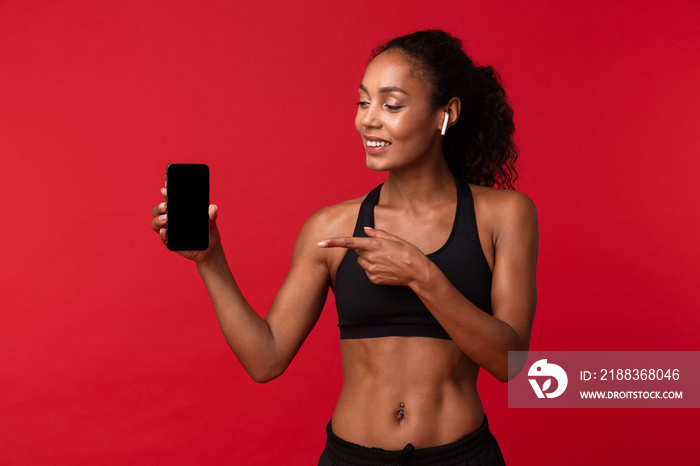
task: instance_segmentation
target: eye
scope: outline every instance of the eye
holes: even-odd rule
[[[357,102],[356,105],[364,109],[368,107],[369,106],[369,102],[363,101],[361,100]]]
[[[404,107],[405,106],[398,105],[394,105],[384,104],[384,107],[388,109],[390,111],[397,111]]]

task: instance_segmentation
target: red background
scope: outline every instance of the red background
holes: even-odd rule
[[[315,464],[341,383],[335,310],[330,299],[321,320],[284,376],[266,385],[251,382],[224,343],[204,288],[191,264],[163,248],[148,226],[168,162],[204,162],[212,168],[212,200],[220,206],[220,223],[229,260],[249,300],[263,313],[286,274],[293,244],[304,219],[321,206],[362,195],[384,178],[366,170],[360,140],[353,125],[358,86],[371,49],[381,41],[418,29],[440,26],[460,37],[477,62],[494,65],[501,74],[515,110],[521,156],[519,188],[537,203],[540,223],[539,301],[532,342],[532,350],[699,350],[697,174],[700,170],[700,3],[690,0],[646,1],[346,2],[121,1],[117,2],[0,0],[0,153],[0,465],[71,464]],[[505,385],[484,372],[478,383],[490,421],[509,464],[687,464],[696,460],[697,411],[677,409],[508,410]]]

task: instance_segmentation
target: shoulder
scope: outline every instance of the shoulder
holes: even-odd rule
[[[532,216],[536,217],[537,213],[534,203],[528,196],[518,191],[499,189],[469,184],[474,200],[475,208],[486,209],[500,217],[525,216]]]
[[[343,248],[319,248],[318,243],[323,240],[336,237],[352,237],[360,207],[365,196],[358,198],[349,200],[322,208],[312,214],[305,222],[297,239],[294,256],[301,262],[310,261],[323,265],[332,275],[338,267],[345,253]],[[292,263],[296,263],[295,258]]]
[[[537,230],[537,212],[534,202],[526,195],[520,192],[473,185],[470,185],[474,200],[476,215],[488,224],[493,234],[494,239],[498,238],[499,234],[504,232],[513,233],[518,232],[536,234]]]
[[[313,213],[306,221],[302,229],[302,234],[306,234],[321,240],[329,237],[352,236],[361,204],[365,196],[364,196],[324,207]]]
[[[506,209],[522,209],[535,210],[534,202],[526,195],[520,192],[512,190],[500,189],[470,184],[470,186],[475,202],[479,201],[488,204],[491,208]]]

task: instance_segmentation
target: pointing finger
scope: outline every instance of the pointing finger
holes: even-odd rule
[[[336,238],[332,238],[326,239],[317,243],[318,246],[324,248],[331,248],[336,247],[360,250],[366,250],[370,249],[372,242],[372,238],[344,237],[340,237]]]

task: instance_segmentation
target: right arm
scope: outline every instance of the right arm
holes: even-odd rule
[[[212,206],[210,210],[210,249],[200,252],[179,252],[184,256],[194,261],[209,293],[222,332],[233,352],[251,378],[257,382],[266,382],[279,376],[287,367],[308,335],[318,319],[325,302],[330,282],[328,253],[317,247],[318,240],[323,237],[326,229],[335,222],[331,221],[328,210],[324,209],[311,216],[304,225],[296,242],[288,275],[264,318],[260,317],[245,299],[235,280],[227,262],[216,225],[216,208]],[[164,202],[153,210],[154,219],[151,227],[164,238],[164,228],[168,217],[163,217],[166,207]]]

